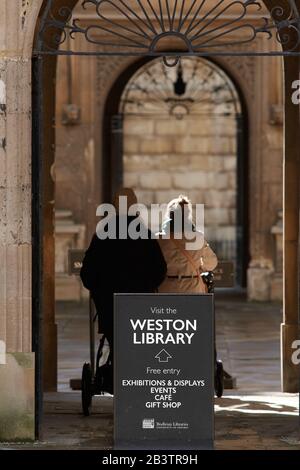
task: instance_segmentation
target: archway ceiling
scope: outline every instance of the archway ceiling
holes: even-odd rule
[[[74,11],[70,7],[70,0],[48,0],[40,24],[35,50],[37,54],[117,55],[164,57],[174,63],[179,56],[195,55],[200,56],[227,55],[300,55],[300,19],[296,0],[276,0],[270,1],[256,0],[86,0],[78,3]],[[76,49],[76,37],[83,38],[84,49]],[[265,6],[265,2],[271,5],[269,11]]]
[[[207,59],[194,57],[183,57],[179,66],[171,68],[165,67],[160,59],[156,59],[149,62],[136,72],[127,84],[122,96],[120,104],[120,111],[123,116],[135,116],[148,118],[152,116],[162,119],[172,116],[178,119],[190,116],[215,116],[236,117],[241,111],[239,98],[233,83],[223,70]],[[180,90],[176,85],[180,79]]]

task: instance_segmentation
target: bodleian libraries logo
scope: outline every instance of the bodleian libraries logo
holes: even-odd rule
[[[185,430],[189,429],[189,424],[185,422],[159,422],[155,422],[155,419],[147,419],[147,418],[142,420],[142,429],[166,429],[176,429]]]
[[[142,424],[142,428],[145,429],[154,429],[155,427],[155,420],[153,419],[143,419]]]
[[[204,244],[204,204],[195,204],[192,212],[190,204],[177,205],[176,210],[168,211],[168,204],[153,204],[149,207],[141,203],[132,204],[128,206],[128,197],[123,195],[118,197],[117,207],[112,204],[105,203],[98,206],[96,215],[101,218],[96,228],[96,234],[100,240],[111,239],[125,239],[129,238],[133,240],[155,238],[185,240],[185,246],[186,250],[198,250],[202,248]]]

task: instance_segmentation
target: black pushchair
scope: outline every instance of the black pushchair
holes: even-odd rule
[[[215,366],[214,375],[214,383],[215,393],[218,398],[222,397],[224,389],[224,376],[225,372],[223,366],[223,364],[221,360],[217,358],[216,341],[216,330],[214,333],[215,338],[214,343]],[[207,289],[207,293],[214,293],[214,276],[213,272],[205,272],[201,274],[203,281],[206,285]],[[214,320],[214,325],[216,323]]]
[[[89,416],[92,404],[92,398],[96,395],[102,395],[105,393],[113,394],[113,368],[110,352],[105,362],[101,366],[101,359],[104,353],[104,347],[106,339],[104,335],[101,337],[96,356],[95,355],[95,322],[97,318],[97,314],[95,310],[94,303],[90,295],[89,302],[89,321],[90,343],[90,362],[83,364],[81,386],[82,409],[84,416]]]
[[[96,356],[95,355],[95,323],[97,316],[92,298],[90,296],[89,305],[90,344],[90,362],[83,365],[81,386],[82,406],[83,414],[89,417],[91,409],[93,396],[108,393],[113,394],[113,368],[110,353],[105,361],[101,366],[101,358],[103,358],[105,341],[105,337],[103,335],[100,341]],[[222,360],[217,359],[216,346],[215,347],[215,359],[214,382],[215,393],[218,398],[222,397],[224,388],[224,372]],[[212,272],[202,273],[202,278],[207,287],[207,293],[214,293],[214,276]]]

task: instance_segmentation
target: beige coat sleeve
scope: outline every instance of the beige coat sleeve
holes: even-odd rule
[[[204,246],[201,250],[201,256],[200,260],[201,266],[202,271],[212,271],[216,268],[218,264],[218,260],[216,255],[207,242],[208,241],[205,241]]]

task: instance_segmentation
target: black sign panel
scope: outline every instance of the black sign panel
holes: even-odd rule
[[[81,270],[83,261],[85,254],[85,250],[77,249],[70,249],[68,253],[68,269],[69,275],[79,275]]]
[[[213,379],[214,363],[214,314],[213,295],[128,294],[115,294],[115,345],[114,349],[115,397],[114,403],[115,433],[115,448],[120,449],[208,449],[213,447],[213,412],[214,389]]]
[[[219,261],[218,265],[214,271],[214,286],[217,287],[227,288],[231,288],[235,286],[235,274],[234,263],[230,261]]]

